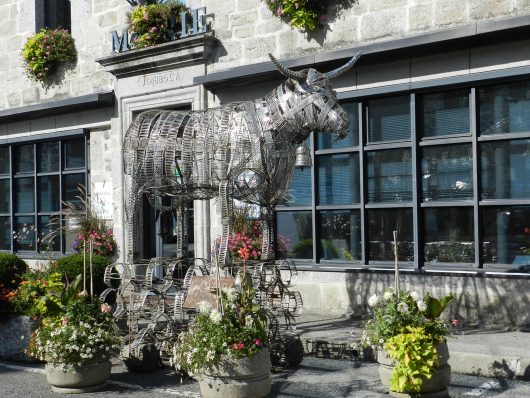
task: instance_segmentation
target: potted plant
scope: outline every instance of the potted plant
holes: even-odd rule
[[[63,297],[67,302],[61,315],[44,319],[41,325],[32,337],[28,351],[33,356],[46,362],[45,368],[47,380],[54,392],[65,393],[75,393],[96,391],[103,387],[111,372],[110,357],[119,352],[120,342],[113,320],[111,307],[94,299],[90,299],[83,295],[79,295],[79,289],[71,286],[63,292]]]
[[[288,20],[291,25],[299,29],[304,29],[308,31],[315,31],[326,19],[326,14],[329,1],[323,0],[265,0],[268,7],[276,16]]]
[[[217,300],[214,306],[206,302],[200,303],[199,313],[188,331],[179,336],[174,346],[172,362],[178,372],[186,373],[198,379],[203,397],[227,398],[234,397],[265,397],[270,392],[271,386],[270,370],[271,366],[270,355],[267,346],[267,317],[255,301],[255,292],[250,274],[244,270],[236,278],[236,287],[225,290],[216,289]]]
[[[382,384],[389,389],[391,395],[402,396],[397,394],[437,393],[440,397],[447,394],[447,387],[450,381],[451,369],[447,362],[449,355],[446,339],[451,333],[453,328],[457,323],[456,319],[450,322],[440,319],[440,315],[454,298],[452,294],[446,296],[438,300],[426,293],[423,298],[418,292],[396,291],[389,288],[382,297],[374,294],[369,298],[368,303],[372,310],[373,318],[364,323],[364,329],[361,341],[364,347],[369,346],[377,350],[377,359],[380,364],[379,371]]]
[[[69,32],[63,29],[51,29],[45,28],[28,38],[23,48],[22,53],[28,75],[33,79],[43,82],[56,70],[59,64],[71,62],[75,61],[77,57],[74,40]]]

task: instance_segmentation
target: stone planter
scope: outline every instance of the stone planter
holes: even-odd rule
[[[271,389],[272,380],[270,374],[271,364],[269,350],[263,349],[251,358],[229,359],[223,361],[214,367],[210,368],[198,377],[201,393],[203,398],[262,398],[267,396]]]
[[[47,362],[45,366],[47,381],[52,387],[53,391],[59,393],[80,393],[91,392],[100,390],[105,386],[106,382],[110,376],[112,364],[109,360],[104,362],[82,366],[67,365],[58,363],[56,364]]]
[[[378,351],[377,358],[379,365],[379,374],[383,386],[389,390],[390,396],[402,398],[408,397],[427,398],[445,398],[449,397],[447,388],[451,379],[451,367],[447,362],[449,358],[449,353],[447,343],[441,343],[437,348],[439,359],[439,368],[430,379],[424,379],[419,393],[400,393],[390,390],[390,380],[395,361],[390,358],[384,351]]]
[[[31,335],[38,327],[40,320],[33,320],[28,316],[10,316],[7,320],[0,323],[0,330],[2,331],[0,334],[0,359],[27,362],[36,362],[35,359],[25,354],[24,352],[27,348]]]

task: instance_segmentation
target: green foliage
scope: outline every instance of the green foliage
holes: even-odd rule
[[[60,259],[51,266],[51,270],[62,275],[64,281],[73,281],[78,275],[82,275],[84,266],[82,254],[76,254],[67,256]],[[94,295],[98,295],[105,290],[106,286],[104,283],[104,274],[106,267],[110,264],[110,260],[106,257],[98,255],[92,255],[93,273]],[[87,289],[90,287],[89,258],[88,253],[85,258],[86,264],[86,275],[85,273]]]
[[[140,48],[157,45],[171,40],[172,34],[177,30],[181,20],[180,13],[187,10],[186,6],[177,1],[171,1],[167,2],[158,2],[154,4],[142,5],[137,6],[127,15],[128,19],[129,29],[136,34],[133,38],[133,43],[135,47]]]
[[[17,287],[21,280],[22,275],[27,271],[28,267],[25,261],[24,261],[17,256],[13,254],[4,253],[0,253],[0,282],[5,288],[9,289]]]
[[[318,28],[325,18],[329,1],[323,0],[265,0],[269,8],[276,16],[286,18],[291,25],[299,29],[304,29],[312,32]]]
[[[425,317],[433,321],[441,315],[441,314],[455,297],[453,294],[448,295],[444,297],[439,300],[431,296],[427,293],[425,296],[424,300],[426,304],[427,308],[424,312]]]
[[[52,30],[46,28],[28,38],[23,48],[23,58],[25,62],[28,75],[35,80],[43,82],[50,74],[54,72],[60,63],[72,62],[76,60],[77,55],[73,38],[69,32],[63,29],[58,29]]]
[[[174,347],[172,362],[177,370],[187,372],[193,375],[200,374],[203,369],[216,365],[225,357],[234,357],[239,358],[250,357],[261,350],[267,343],[267,318],[255,300],[255,292],[250,274],[245,271],[240,275],[241,284],[238,289],[233,288],[216,292],[219,302],[219,309],[212,309],[210,305],[204,302],[200,304],[200,311],[189,331],[180,335]]]
[[[438,367],[438,355],[431,337],[423,327],[412,327],[408,326],[405,333],[399,334],[388,339],[384,347],[389,356],[397,361],[392,371],[390,389],[397,392],[419,392],[424,379],[430,379]]]
[[[46,316],[55,315],[60,312],[61,302],[61,296],[64,286],[61,280],[61,275],[58,273],[36,272],[23,274],[23,280],[17,290],[12,293],[9,299],[10,308],[12,312],[28,316]]]
[[[49,362],[80,366],[104,361],[119,352],[120,342],[112,317],[110,307],[106,304],[100,303],[97,299],[92,302],[88,302],[83,299],[72,300],[65,308],[61,315],[51,318],[45,318],[42,324],[32,337],[28,350],[29,354],[41,360],[45,360]]]

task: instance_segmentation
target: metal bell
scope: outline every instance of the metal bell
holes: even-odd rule
[[[312,161],[311,156],[310,149],[308,148],[303,144],[296,149],[295,167],[299,167],[303,170],[304,167],[311,167],[312,165]]]

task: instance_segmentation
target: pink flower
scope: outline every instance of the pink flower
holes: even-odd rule
[[[239,343],[238,346],[239,349],[243,349],[244,348],[244,344],[243,343]]]
[[[281,15],[283,11],[282,7],[278,7],[280,8],[276,9],[276,16],[279,16],[277,17],[281,16]]]
[[[232,346],[233,349],[236,350],[238,349],[238,344],[234,343]]]
[[[453,319],[452,321],[451,319],[451,326],[453,327],[457,327],[459,322],[457,319]]]
[[[143,14],[143,19],[144,21],[148,21],[148,15],[146,11],[144,9]]]
[[[62,319],[62,323],[64,326],[68,325],[69,320],[67,319],[69,318],[64,318]]]
[[[300,3],[298,2],[295,3],[295,7],[297,10],[300,6]]]
[[[239,248],[238,253],[241,259],[245,261],[249,259],[250,257],[250,252],[248,248],[244,247],[240,249]]]
[[[107,314],[112,312],[112,307],[106,303],[102,303],[104,304],[101,304],[101,312],[106,313],[108,313]]]
[[[155,26],[151,28],[150,31],[151,32],[153,33],[157,31],[157,27]]]
[[[262,345],[262,343],[260,339],[255,339],[254,342],[255,345],[260,346]]]

